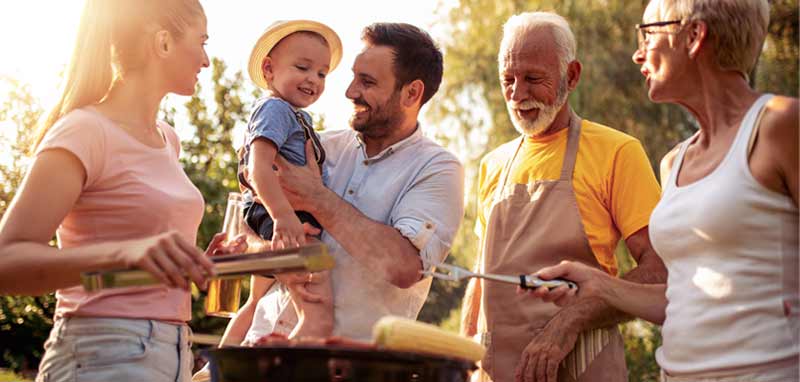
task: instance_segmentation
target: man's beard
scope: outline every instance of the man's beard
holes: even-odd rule
[[[400,91],[395,91],[387,102],[382,105],[371,106],[362,98],[358,98],[353,100],[354,105],[360,106],[364,106],[368,107],[366,120],[362,122],[357,122],[355,114],[350,118],[350,125],[356,131],[369,138],[376,138],[384,136],[391,132],[392,128],[400,123],[402,116],[400,104]]]
[[[553,104],[549,105],[543,103],[535,100],[528,100],[518,103],[511,101],[507,102],[507,108],[514,128],[520,133],[527,136],[532,137],[538,136],[547,130],[554,120],[560,110],[566,102],[568,97],[566,75],[563,75],[560,81],[556,99]],[[539,109],[535,120],[527,120],[517,115],[516,110],[520,109],[525,110],[535,109]]]

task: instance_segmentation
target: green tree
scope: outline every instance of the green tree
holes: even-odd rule
[[[798,7],[798,0],[772,0],[769,31],[763,52],[753,78],[757,89],[778,94],[797,96],[800,85],[798,73],[798,51],[800,47],[798,21],[800,17],[800,7]]]
[[[221,59],[213,58],[212,65],[211,92],[213,103],[206,102],[202,97],[204,89],[200,87],[185,105],[185,111],[193,131],[189,139],[184,139],[182,143],[183,152],[181,159],[184,169],[191,180],[200,190],[206,200],[206,209],[198,236],[198,244],[204,248],[216,232],[220,232],[228,193],[238,191],[238,185],[236,177],[238,160],[233,147],[233,136],[234,128],[245,123],[248,116],[248,106],[243,100],[243,78],[240,72],[233,74],[231,78],[225,78],[226,65]],[[214,107],[209,110],[209,103]]]
[[[0,119],[3,123],[0,133],[0,146],[8,148],[5,158],[0,159],[0,217],[4,214],[22,179],[26,170],[28,148],[39,117],[44,112],[31,92],[30,86],[8,77],[0,77],[0,90],[7,90],[0,106]]]
[[[0,296],[0,362],[0,368],[10,368],[16,370],[35,368],[43,352],[42,344],[46,340],[51,326],[55,305],[55,299],[53,295],[43,296]],[[0,161],[0,217],[4,214],[24,176],[28,160],[27,153],[30,140],[35,129],[36,123],[43,110],[31,92],[30,86],[9,78],[0,78],[0,89],[8,89],[0,107],[0,119],[3,129],[0,133],[0,146],[8,149],[3,151],[7,156]]]
[[[189,138],[182,141],[183,152],[181,158],[184,169],[194,185],[199,188],[205,200],[206,205],[202,222],[198,234],[198,246],[205,248],[213,236],[221,230],[229,192],[239,192],[237,176],[238,160],[233,144],[235,133],[242,129],[246,122],[249,114],[249,98],[258,96],[259,91],[247,95],[241,71],[226,77],[226,65],[221,59],[213,58],[212,63],[211,94],[214,103],[206,102],[203,91],[200,87],[185,105],[186,116],[193,131]],[[195,292],[193,300],[193,319],[190,324],[195,331],[206,333],[220,333],[224,328],[228,320],[206,316],[203,307],[205,294]],[[165,115],[175,115],[174,111],[165,111]]]

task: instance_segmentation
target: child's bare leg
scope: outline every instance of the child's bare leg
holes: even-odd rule
[[[314,337],[320,337],[325,338],[331,336],[334,324],[333,307],[333,298],[332,285],[329,271],[325,271],[312,274],[311,281],[305,283],[304,287],[310,293],[320,297],[318,302],[309,301],[293,293],[292,298],[292,302],[297,313],[298,322],[295,328],[289,336],[291,338]]]
[[[292,296],[292,302],[297,313],[298,323],[288,338],[314,337],[328,337],[332,334],[334,323],[332,282],[329,271],[308,273],[306,279],[289,286]],[[300,287],[307,293],[316,298],[304,298],[302,294],[297,292]],[[316,238],[307,236],[307,245],[319,242]]]

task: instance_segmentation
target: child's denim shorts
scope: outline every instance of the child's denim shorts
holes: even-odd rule
[[[243,210],[245,223],[264,240],[272,240],[274,228],[274,222],[265,207],[258,203],[252,202],[246,203]],[[322,231],[322,226],[310,213],[303,211],[295,211],[296,215],[301,223],[308,223]]]

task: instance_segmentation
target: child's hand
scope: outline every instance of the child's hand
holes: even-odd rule
[[[274,217],[274,225],[273,236],[271,244],[273,250],[296,247],[306,244],[305,233],[303,226],[297,217],[293,214],[285,217]]]

